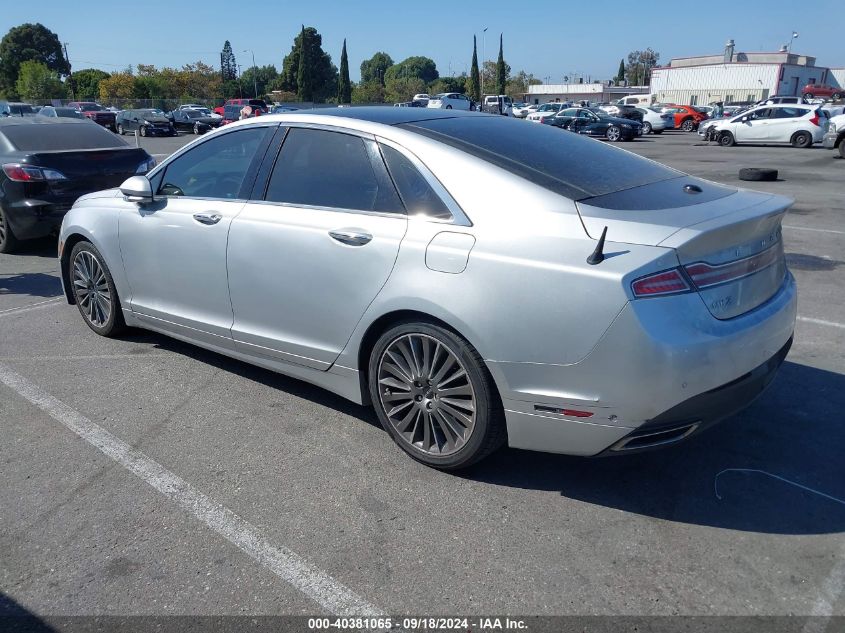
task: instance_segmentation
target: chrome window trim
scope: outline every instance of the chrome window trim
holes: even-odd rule
[[[436,177],[419,158],[405,147],[378,135],[375,140],[379,143],[390,147],[401,154],[411,162],[445,205],[452,215],[450,219],[442,219],[426,216],[422,216],[426,221],[434,223],[470,227],[474,225],[458,204]],[[411,215],[407,217],[420,217]]]
[[[368,211],[365,210],[302,204],[252,199],[245,201],[250,204],[296,209],[300,209],[335,212],[341,213],[381,217],[392,218],[406,221],[411,217],[402,212]]]

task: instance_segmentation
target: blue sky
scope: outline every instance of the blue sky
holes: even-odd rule
[[[433,57],[442,76],[467,71],[471,60],[473,33],[478,34],[479,57],[482,53],[482,29],[487,26],[486,59],[496,59],[499,35],[503,31],[505,59],[515,71],[522,69],[549,83],[561,82],[564,75],[579,74],[601,80],[615,75],[620,59],[633,49],[654,48],[664,63],[673,57],[722,52],[726,39],[735,38],[738,51],[777,50],[795,29],[799,32],[792,51],[816,56],[818,65],[845,67],[841,20],[826,19],[826,15],[841,15],[841,0],[820,0],[804,5],[791,0],[769,0],[763,3],[733,2],[661,2],[654,0],[571,2],[533,2],[529,0],[367,0],[308,2],[238,0],[147,0],[137,3],[113,2],[72,2],[50,0],[38,2],[5,2],[0,17],[0,34],[23,22],[41,22],[67,43],[74,71],[91,66],[112,72],[139,63],[176,67],[199,60],[218,66],[223,41],[230,40],[242,69],[251,66],[253,49],[256,65],[273,64],[279,68],[302,24],[316,27],[323,37],[323,47],[338,65],[342,41],[347,38],[351,79],[358,80],[360,62],[381,49],[398,61],[415,54]]]

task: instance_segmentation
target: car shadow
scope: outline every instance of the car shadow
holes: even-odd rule
[[[753,532],[781,534],[821,534],[845,532],[845,462],[842,458],[845,436],[842,411],[845,406],[845,376],[787,361],[766,393],[742,413],[672,447],[634,454],[595,458],[581,458],[506,449],[498,452],[461,476],[499,486],[560,492],[562,497],[668,521]]]
[[[56,630],[36,615],[24,607],[8,595],[0,591],[0,630],[11,633],[17,632],[24,633],[54,633]]]
[[[49,236],[47,237],[21,241],[11,257],[20,256],[30,256],[43,257],[57,259],[57,247],[58,241],[56,236]]]
[[[61,281],[58,276],[42,273],[20,273],[6,276],[0,276],[0,296],[12,294],[23,295],[37,297],[56,297],[62,295]]]

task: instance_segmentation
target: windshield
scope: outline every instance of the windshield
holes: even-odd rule
[[[14,148],[21,151],[45,151],[119,148],[126,147],[127,143],[101,126],[88,123],[77,123],[73,122],[48,124],[45,120],[44,124],[4,126],[0,131]]]
[[[678,177],[679,172],[626,151],[605,145],[587,137],[576,134],[561,134],[559,129],[543,125],[527,125],[521,121],[507,117],[456,117],[401,124],[402,128],[424,135],[473,155],[538,185],[571,199],[578,200]]]
[[[148,109],[139,111],[139,115],[143,117],[154,117],[165,116],[163,112],[159,110],[155,109]]]
[[[194,110],[188,110],[184,111],[186,118],[192,118],[196,119],[204,117],[204,113]]]
[[[97,104],[80,104],[80,110],[84,112],[100,111],[104,111],[105,109],[104,107]]]

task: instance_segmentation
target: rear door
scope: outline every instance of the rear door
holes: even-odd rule
[[[326,370],[338,356],[364,312],[389,277],[407,226],[407,217],[372,136],[311,126],[290,128],[269,177],[266,191],[258,192],[233,222],[229,236],[228,273],[234,317],[232,332],[237,350]]]

